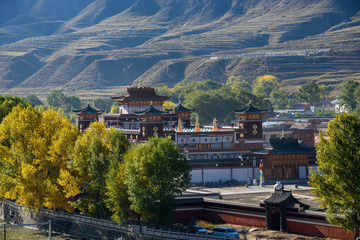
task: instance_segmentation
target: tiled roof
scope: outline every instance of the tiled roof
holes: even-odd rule
[[[153,115],[162,115],[167,113],[162,111],[161,111],[155,108],[151,105],[150,107],[142,111],[137,112],[133,112],[137,115],[142,115],[146,114]]]
[[[249,104],[249,106],[245,108],[238,110],[234,110],[234,112],[238,114],[249,113],[264,113],[268,111],[266,110],[262,110],[255,107],[251,105],[253,104]]]
[[[283,138],[278,138],[270,139],[269,141],[269,145],[264,149],[274,154],[295,154],[310,153],[315,151],[314,147],[309,147],[303,143],[298,143],[300,142],[296,139],[292,138],[287,138],[281,137]]]
[[[270,198],[269,198],[263,201],[268,204],[276,204],[281,206],[285,206],[297,204],[300,204],[300,206],[306,209],[310,208],[309,207],[308,205],[302,203],[295,198],[293,196],[290,191],[275,191]]]
[[[188,109],[183,106],[182,105],[180,102],[179,104],[175,109],[176,112],[192,112],[195,110],[189,109]]]
[[[122,100],[126,99],[131,100],[162,100],[164,101],[168,99],[170,97],[164,96],[160,96],[156,94],[154,88],[148,87],[130,87],[132,88],[127,88],[127,91],[124,96],[115,97],[111,97],[115,100]]]
[[[99,114],[103,113],[103,111],[99,111],[94,109],[95,108],[90,107],[90,105],[86,105],[88,106],[80,110],[74,110],[72,111],[76,114],[84,113],[93,114]]]

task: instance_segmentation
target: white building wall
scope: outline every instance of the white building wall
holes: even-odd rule
[[[205,169],[201,170],[201,169],[192,170],[191,173],[192,177],[191,178],[191,183],[203,183],[204,180],[206,183],[213,182],[219,182],[220,179],[223,182],[230,180],[235,180],[241,182],[246,182],[249,180],[252,184],[253,178],[253,172],[258,182],[259,180],[259,168],[254,168],[250,167],[248,168],[232,168],[234,169],[228,168]]]
[[[207,182],[219,182],[220,179],[222,182],[226,181],[231,180],[231,170],[230,168],[228,169],[204,169],[204,181]]]
[[[192,170],[191,173],[191,182],[194,183],[202,183],[202,170]]]
[[[252,179],[252,169],[250,168],[237,168],[233,169],[233,179],[241,182],[245,182]]]
[[[306,179],[307,178],[306,171],[306,166],[299,166],[299,179]]]

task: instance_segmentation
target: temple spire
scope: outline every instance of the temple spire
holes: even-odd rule
[[[177,132],[183,132],[183,127],[181,118],[179,118],[178,123],[178,127]]]
[[[199,118],[200,117],[196,116],[195,131],[196,132],[200,132],[200,129]]]
[[[213,132],[218,131],[218,123],[216,118],[214,118],[213,121],[213,125],[212,130]]]

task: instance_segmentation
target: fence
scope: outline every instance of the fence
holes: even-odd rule
[[[233,239],[235,238],[224,237],[205,234],[194,234],[186,233],[178,231],[177,232],[169,230],[155,229],[144,226],[134,225],[119,225],[112,221],[97,219],[86,216],[63,212],[50,210],[46,209],[39,209],[35,214],[51,217],[51,218],[77,222],[78,223],[82,223],[90,225],[93,227],[105,228],[122,232],[131,233],[137,234],[145,238],[148,237],[152,238],[165,239],[199,240],[226,239]],[[24,211],[24,206],[18,204],[6,199],[2,199],[2,204],[14,210],[20,211]],[[35,212],[34,210],[28,209],[29,210]]]

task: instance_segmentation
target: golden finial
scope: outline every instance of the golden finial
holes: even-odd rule
[[[139,88],[143,87],[142,79],[140,79],[139,82]]]
[[[283,129],[282,132],[282,138],[285,138],[285,134]]]
[[[178,127],[177,132],[182,132],[183,131],[183,127],[181,118],[179,118],[178,123]]]
[[[250,106],[252,104],[252,100],[250,98],[249,103]]]
[[[153,105],[153,101],[150,101],[150,105],[152,106]]]
[[[200,129],[199,118],[200,117],[196,116],[195,131],[196,132],[200,132]]]
[[[218,131],[218,123],[216,118],[213,119],[213,124],[212,131]]]

